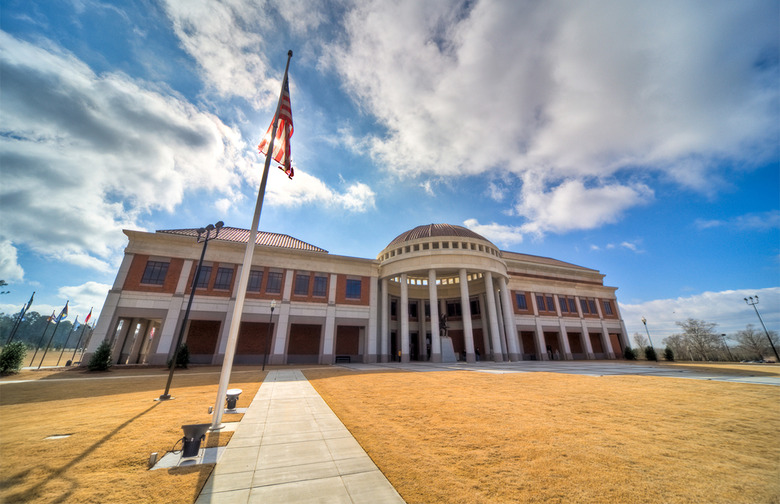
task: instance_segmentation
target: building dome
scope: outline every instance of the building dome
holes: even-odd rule
[[[464,227],[450,224],[429,224],[416,227],[399,235],[386,246],[391,247],[415,240],[427,238],[440,237],[455,237],[476,239],[491,243],[491,242],[482,236]]]

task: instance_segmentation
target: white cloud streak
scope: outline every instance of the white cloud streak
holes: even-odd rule
[[[771,2],[625,2],[620,0],[528,2],[436,0],[375,1],[354,2],[345,21],[345,38],[325,54],[329,66],[341,75],[349,92],[386,127],[386,134],[372,138],[371,151],[373,158],[401,177],[514,173],[524,184],[515,197],[516,215],[526,218],[525,232],[560,232],[598,227],[616,221],[627,209],[651,200],[654,191],[642,182],[648,171],[661,174],[683,186],[707,193],[714,191],[720,176],[717,166],[725,160],[753,167],[777,154],[778,125],[774,112],[778,107],[776,12]]]

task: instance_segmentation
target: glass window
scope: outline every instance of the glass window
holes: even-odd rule
[[[447,316],[451,317],[456,316],[462,316],[460,301],[449,301],[446,303],[447,311]]]
[[[214,289],[219,289],[226,290],[230,289],[232,281],[233,269],[220,267],[217,272],[214,285]]]
[[[546,311],[544,299],[544,296],[538,295],[536,296],[537,306],[539,311]]]
[[[587,300],[583,299],[580,299],[580,303],[583,314],[587,314],[591,312],[589,312]]]
[[[591,314],[598,314],[598,313],[595,302],[594,300],[588,300],[589,309]]]
[[[473,299],[475,300],[470,300],[470,306],[471,314],[473,315],[477,315],[481,313],[480,310],[480,305],[478,301],[479,300]]]
[[[569,311],[572,313],[577,313],[576,303],[574,298],[570,298],[568,299],[569,307]]]
[[[361,280],[353,279],[346,279],[346,299],[361,299],[361,290],[362,284]]]
[[[604,313],[607,315],[613,315],[612,307],[610,301],[606,300],[602,303],[604,304]]]
[[[560,308],[562,313],[568,313],[569,309],[568,310],[568,305],[567,298],[559,297],[559,302]]]
[[[394,317],[397,315],[397,304],[396,300],[391,300],[390,309],[390,314],[393,318]]]
[[[326,296],[327,292],[327,276],[315,276],[314,281],[312,296],[322,297]]]
[[[266,289],[266,293],[281,293],[282,277],[282,272],[269,272],[267,282]]]
[[[296,274],[294,292],[295,295],[300,295],[304,296],[308,295],[310,274],[306,273],[304,274]]]
[[[141,283],[144,284],[163,285],[168,270],[169,264],[168,262],[154,261],[147,261],[146,267],[142,276]]]
[[[418,316],[417,302],[410,302],[408,306],[408,311],[410,319],[411,318],[415,318],[415,320]]]
[[[247,290],[254,292],[260,292],[263,278],[263,270],[251,270],[249,277]]]
[[[196,285],[196,289],[207,289],[209,284],[212,268],[211,266],[202,266],[198,277]],[[197,275],[197,268],[196,273]]]
[[[552,296],[547,296],[546,298],[547,306],[547,310],[550,311],[556,311],[555,309],[555,305],[554,300]]]
[[[528,309],[527,305],[527,301],[524,293],[516,293],[516,301],[518,309],[524,310]]]

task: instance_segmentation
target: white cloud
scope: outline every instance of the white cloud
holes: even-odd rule
[[[132,80],[121,74],[96,74],[72,55],[50,45],[46,48],[37,47],[0,32],[0,63],[3,75],[3,113],[0,117],[0,126],[5,134],[0,137],[0,153],[4,178],[0,193],[3,200],[4,214],[0,235],[9,238],[12,230],[15,243],[23,243],[42,256],[106,272],[114,270],[115,253],[126,243],[121,228],[139,228],[138,217],[153,210],[171,211],[181,203],[187,190],[207,188],[231,197],[240,181],[236,169],[247,163],[242,156],[246,148],[237,132],[223,124],[217,117],[199,110],[178,98],[162,94],[150,85]]]
[[[593,229],[603,225],[616,222],[623,212],[636,205],[647,203],[653,198],[653,191],[646,186],[639,184],[632,186],[616,184],[588,187],[580,180],[568,180],[548,190],[538,179],[527,175],[523,186],[521,200],[516,207],[516,212],[528,218],[530,222],[521,227],[525,232],[542,233],[550,231],[561,232],[578,229]]]
[[[511,245],[518,244],[523,242],[523,233],[519,227],[508,226],[495,223],[487,224],[480,224],[477,219],[469,219],[463,222],[465,227],[481,235],[498,245],[504,247],[510,247]]]
[[[330,187],[323,181],[305,172],[299,171],[295,173],[293,180],[288,179],[286,175],[280,170],[271,167],[267,186],[266,199],[269,204],[281,206],[294,207],[309,204],[321,205],[327,207],[334,207],[353,212],[364,212],[375,207],[375,192],[367,185],[360,182],[355,182],[347,186],[342,193]],[[260,177],[256,173],[252,176]]]
[[[778,126],[774,112],[777,108],[776,13],[770,2],[654,2],[650,4],[606,0],[584,3],[554,1],[537,3],[488,0],[466,3],[454,0],[384,2],[377,0],[354,2],[345,22],[345,37],[323,54],[327,64],[343,78],[348,92],[387,129],[371,139],[373,158],[400,176],[448,176],[512,171],[527,184],[517,197],[518,214],[529,220],[526,231],[556,232],[595,227],[617,220],[624,211],[647,200],[654,191],[631,179],[645,177],[648,171],[663,174],[683,186],[711,194],[720,182],[719,166],[725,160],[752,167],[776,155]],[[529,177],[538,183],[527,187]],[[572,192],[575,200],[563,199]]]
[[[0,278],[8,282],[14,282],[24,280],[24,270],[18,263],[17,250],[9,240],[0,240]]]
[[[644,335],[644,328],[641,322],[641,317],[646,317],[649,331],[655,345],[659,346],[663,338],[681,332],[675,322],[692,318],[717,323],[716,332],[729,334],[745,328],[746,324],[753,324],[760,329],[760,323],[753,308],[745,304],[744,297],[759,295],[760,302],[758,307],[768,330],[780,330],[780,286],[771,288],[731,290],[719,292],[709,292],[673,299],[659,299],[636,304],[628,304],[620,303],[621,314],[626,325],[628,333],[640,332]]]
[[[111,286],[107,284],[103,284],[91,281],[75,286],[63,286],[58,289],[59,297],[70,301],[69,308],[69,312],[73,315],[69,318],[74,319],[76,314],[80,315],[80,320],[84,320],[90,309],[93,309],[92,320],[97,320]]]
[[[700,229],[725,228],[743,231],[745,230],[756,231],[764,231],[776,229],[780,229],[780,211],[777,210],[760,213],[751,213],[738,216],[725,220],[709,220],[697,219],[694,224]]]

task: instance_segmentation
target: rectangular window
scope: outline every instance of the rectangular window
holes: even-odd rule
[[[552,296],[547,296],[546,298],[547,306],[547,310],[552,312],[556,311],[555,306],[554,300]]]
[[[613,315],[612,307],[610,301],[606,300],[603,302],[604,306],[604,313],[607,315]]]
[[[260,292],[262,284],[263,276],[263,270],[251,270],[249,277],[247,290],[253,292]]]
[[[141,280],[141,284],[163,285],[168,270],[169,264],[168,262],[154,261],[147,261],[147,263]]]
[[[315,276],[312,295],[318,297],[325,297],[327,293],[327,276]]]
[[[269,272],[267,282],[266,289],[266,293],[277,294],[281,292],[282,278],[282,272]]]
[[[202,266],[200,271],[196,285],[196,289],[207,289],[208,287],[211,274],[212,270],[212,266]],[[197,269],[196,270],[196,274],[198,274]]]
[[[216,278],[215,277],[214,289],[226,290],[230,289],[232,281],[233,269],[220,267],[218,268]]]
[[[576,303],[574,298],[570,298],[568,299],[569,307],[569,311],[576,314],[577,312]]]
[[[424,305],[424,311],[425,317],[430,318],[430,303],[426,301]]]
[[[580,299],[580,303],[583,315],[584,314],[587,314],[591,312],[589,312],[587,300],[583,299]]]
[[[346,299],[361,299],[361,293],[362,281],[354,279],[346,279]]]
[[[544,299],[544,296],[538,295],[536,297],[538,311],[546,311]]]
[[[470,307],[471,313],[472,315],[476,315],[480,314],[480,306],[479,301],[475,299],[470,301]]]
[[[526,310],[528,309],[527,305],[527,301],[524,293],[516,293],[516,301],[518,309],[522,310]]]
[[[410,302],[408,306],[408,309],[409,317],[412,318],[416,319],[418,316],[417,302]]]
[[[460,302],[456,301],[449,301],[446,303],[447,311],[447,316],[450,317],[458,316],[462,316],[461,307]]]
[[[595,302],[594,300],[588,300],[589,309],[591,314],[598,314],[598,313]]]
[[[296,274],[294,289],[294,295],[304,296],[308,295],[310,275],[307,273],[303,274]]]
[[[562,313],[568,313],[568,305],[567,298],[562,297],[558,297],[559,301],[560,308]]]
[[[393,317],[397,316],[397,301],[395,300],[391,300],[390,307],[390,315]]]

